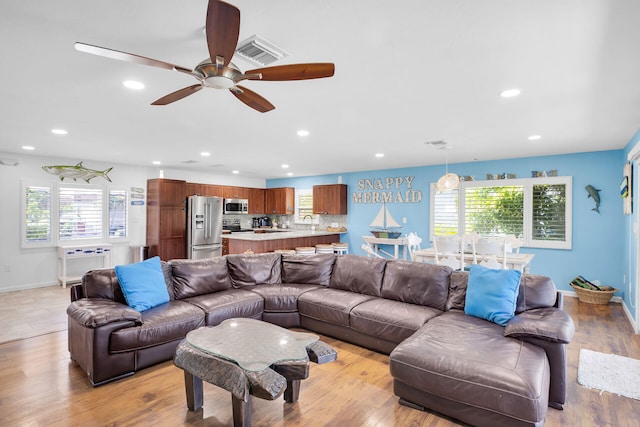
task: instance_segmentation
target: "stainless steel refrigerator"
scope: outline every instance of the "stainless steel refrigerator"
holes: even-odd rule
[[[223,199],[218,197],[189,196],[187,206],[187,257],[191,259],[200,259],[216,257],[222,255],[222,230],[223,208]]]

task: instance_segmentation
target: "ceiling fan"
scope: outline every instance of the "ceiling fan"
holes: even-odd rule
[[[210,57],[202,61],[192,70],[188,68],[138,55],[78,42],[74,46],[80,51],[113,59],[173,70],[191,75],[197,79],[199,83],[178,90],[154,101],[151,105],[167,105],[199,91],[204,87],[227,89],[237,98],[250,107],[260,112],[268,112],[275,108],[268,100],[254,92],[237,84],[244,80],[284,81],[322,78],[334,76],[334,63],[314,63],[294,64],[253,69],[243,73],[231,61],[238,42],[240,22],[240,11],[234,6],[219,0],[209,0],[205,26],[207,42]]]

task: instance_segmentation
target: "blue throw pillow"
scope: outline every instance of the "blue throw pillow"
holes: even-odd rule
[[[468,279],[464,312],[469,315],[481,318],[505,326],[514,316],[520,284],[521,272],[517,270],[496,270],[477,265],[472,265]]]
[[[156,256],[141,262],[127,265],[119,265],[114,268],[123,293],[128,305],[137,311],[141,312],[156,306],[167,302],[170,300],[160,262],[160,258]]]

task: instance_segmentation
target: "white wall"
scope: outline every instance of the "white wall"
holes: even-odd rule
[[[12,159],[18,161],[18,166],[0,165],[0,293],[31,288],[49,286],[57,283],[57,253],[55,247],[37,248],[21,248],[21,184],[23,180],[33,183],[50,183],[59,182],[58,178],[43,171],[42,165],[74,165],[79,161],[33,155],[18,155],[0,152],[0,159]],[[140,187],[146,189],[147,179],[158,177],[160,168],[110,164],[93,161],[85,161],[84,166],[92,169],[101,170],[114,166],[109,175],[114,185],[129,187]],[[130,206],[129,242],[113,244],[113,265],[130,263],[130,245],[144,245],[146,237],[146,206]],[[203,172],[168,169],[163,169],[164,177],[170,179],[179,179],[192,182],[265,188],[265,180],[245,178],[238,176],[219,175]],[[101,266],[100,258],[88,258],[69,262],[70,273],[80,275],[88,269]],[[91,180],[91,184],[108,184],[103,178],[97,177]]]

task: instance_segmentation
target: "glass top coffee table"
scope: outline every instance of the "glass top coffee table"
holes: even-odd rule
[[[174,364],[184,370],[187,404],[190,410],[199,410],[203,404],[202,387],[203,380],[230,391],[232,396],[234,426],[251,426],[251,397],[254,396],[269,400],[275,400],[284,392],[285,402],[294,402],[298,400],[300,388],[300,381],[308,377],[310,360],[317,363],[326,363],[335,360],[337,355],[334,349],[319,340],[318,336],[313,334],[291,331],[269,323],[253,319],[235,318],[223,321],[219,326],[199,328],[188,333],[186,338],[177,346]]]

